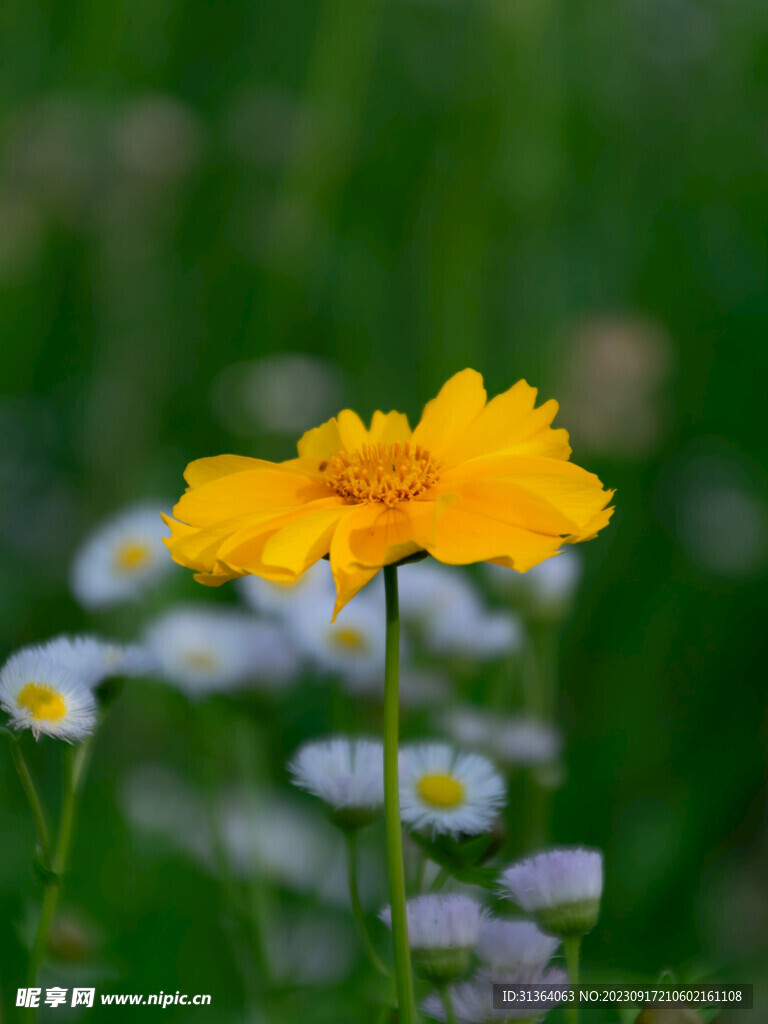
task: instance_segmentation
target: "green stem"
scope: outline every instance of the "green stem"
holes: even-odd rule
[[[579,984],[579,960],[581,936],[569,936],[563,939],[563,944],[566,958],[566,962],[570,985],[575,986]],[[578,1020],[578,1010],[577,1001],[566,1008],[566,1013],[569,1024],[577,1024]]]
[[[64,749],[64,785],[60,823],[56,849],[50,864],[51,876],[45,885],[41,913],[30,957],[28,972],[28,986],[34,986],[37,974],[46,949],[49,931],[55,913],[63,882],[63,877],[66,870],[74,823],[77,794],[87,760],[89,746],[82,744],[77,750],[67,744]]]
[[[451,998],[449,989],[446,985],[440,989],[440,993],[446,1015],[446,1020],[447,1024],[456,1024],[456,1019]]]
[[[355,922],[362,945],[374,968],[384,976],[389,978],[389,972],[379,956],[370,937],[366,923],[365,916],[360,900],[357,879],[357,865],[358,835],[357,830],[347,830],[345,834],[347,849],[348,880],[351,904]]]
[[[36,828],[39,845],[46,868],[51,868],[51,847],[49,831],[44,810],[21,749],[18,738],[13,737],[11,741],[11,749],[13,760],[25,793],[27,797]]]
[[[398,754],[399,697],[398,693],[399,645],[399,611],[396,567],[391,565],[384,568],[386,600],[386,633],[384,729],[385,830],[393,944],[400,1024],[413,1024],[417,1021],[407,926],[403,853],[399,801]]]
[[[438,893],[450,876],[450,871],[445,867],[441,867],[438,873],[434,879],[430,887],[430,893]]]

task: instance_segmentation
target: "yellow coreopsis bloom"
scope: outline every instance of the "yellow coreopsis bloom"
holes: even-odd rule
[[[536,390],[523,380],[488,402],[481,375],[469,368],[453,376],[426,406],[419,424],[412,430],[404,413],[376,411],[369,429],[351,409],[304,434],[298,443],[298,458],[278,463],[229,454],[190,462],[184,475],[189,486],[167,521],[173,535],[165,541],[175,561],[196,571],[196,580],[213,586],[247,573],[290,584],[322,556],[329,556],[337,591],[335,614],[384,566],[423,551],[448,565],[490,561],[523,572],[557,553],[562,544],[590,539],[608,523],[612,510],[606,507],[612,495],[595,475],[571,463],[567,431],[550,427],[559,406],[552,399],[535,409]]]

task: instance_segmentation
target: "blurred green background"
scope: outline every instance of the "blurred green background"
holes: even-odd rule
[[[569,778],[555,798],[553,839],[604,847],[608,874],[604,914],[589,943],[588,964],[650,978],[667,966],[696,977],[719,969],[738,982],[767,981],[765,576],[768,565],[765,402],[767,314],[768,8],[759,0],[337,0],[289,2],[173,0],[69,4],[7,0],[0,15],[0,335],[2,339],[0,581],[3,650],[68,629],[94,628],[130,637],[149,608],[88,620],[69,594],[67,576],[73,551],[94,524],[136,498],[175,499],[187,460],[226,451],[289,458],[309,407],[318,422],[348,404],[367,417],[376,408],[407,410],[412,421],[447,376],[469,364],[484,373],[491,394],[524,377],[560,403],[577,459],[618,490],[613,525],[584,550],[587,578],[562,641],[562,684]],[[221,896],[190,862],[137,840],[125,822],[118,792],[135,762],[165,763],[194,778],[211,754],[176,694],[138,682],[120,700],[101,735],[83,807],[66,901],[100,933],[100,961],[115,990],[211,992],[212,1009],[164,1011],[168,1020],[252,1021],[220,922]],[[29,866],[33,837],[7,751],[3,749],[0,976],[7,987],[18,976],[24,915],[36,888]],[[305,733],[319,733],[328,711],[314,689],[294,721],[289,703],[275,711],[284,730],[273,743],[274,771]],[[352,981],[331,1008],[302,1006],[303,1020],[356,1020]],[[30,754],[53,802],[58,778],[57,748],[44,742]],[[181,573],[172,583],[178,597],[234,600],[232,593],[206,594]],[[286,352],[315,358],[307,364],[254,363]],[[227,716],[210,728],[211,748],[227,745]]]

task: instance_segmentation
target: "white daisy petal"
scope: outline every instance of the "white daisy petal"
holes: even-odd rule
[[[248,683],[267,689],[282,688],[295,678],[299,667],[297,656],[279,625],[259,621],[249,614],[238,609],[190,604],[176,606],[157,618],[146,631],[145,641],[147,648],[159,667],[160,674],[190,696],[203,696],[209,693],[233,689]]]
[[[329,621],[329,605],[323,601],[303,601],[297,606],[291,628],[291,635],[305,655],[322,671],[351,679],[366,680],[383,676],[385,655],[384,609],[375,596],[366,594],[359,596],[345,607],[334,623]]]
[[[162,503],[144,502],[126,509],[96,529],[77,553],[71,569],[71,586],[76,597],[85,608],[107,607],[138,598],[173,569],[173,563],[163,541],[168,532],[161,519],[160,510],[167,506]]]
[[[37,739],[41,735],[47,735],[70,742],[77,742],[94,731],[97,718],[97,705],[89,687],[79,680],[67,667],[52,660],[35,650],[23,650],[10,657],[0,672],[0,704],[11,718],[11,724],[17,729],[30,728]]]
[[[298,607],[314,603],[325,609],[326,619],[328,615],[328,608],[333,606],[335,599],[335,587],[329,563],[321,559],[292,583],[273,582],[254,575],[248,575],[236,581],[245,602],[256,611],[266,614],[292,618]]]
[[[288,766],[295,784],[318,797],[336,810],[375,811],[382,807],[384,798],[383,765],[383,746],[378,740],[338,738],[308,742],[299,749]]]
[[[544,933],[534,922],[522,919],[487,918],[481,924],[478,940],[475,948],[478,956],[495,973],[500,976],[503,972],[532,968],[542,968],[548,964],[560,944],[560,939]]]
[[[428,831],[434,834],[479,834],[490,831],[500,809],[504,804],[506,792],[504,781],[489,760],[479,754],[460,752],[445,743],[424,743],[402,748],[400,755],[400,801],[402,821],[411,828]]]
[[[107,678],[144,676],[152,672],[155,663],[148,651],[139,645],[124,645],[118,642],[87,635],[69,635],[63,634],[38,645],[32,645],[22,650],[35,650],[45,657],[68,668],[78,680],[93,688]]]
[[[506,895],[510,896],[523,910],[534,915],[545,930],[561,935],[586,933],[593,927],[598,915],[603,886],[603,856],[600,850],[577,846],[553,848],[516,862],[502,873],[502,881]]]
[[[486,912],[473,898],[459,894],[428,894],[407,900],[406,911],[409,944],[412,949],[425,950],[472,949],[477,943],[482,922]],[[391,929],[391,909],[388,905],[380,912],[380,918]]]

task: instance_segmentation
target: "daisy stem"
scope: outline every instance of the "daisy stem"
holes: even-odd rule
[[[384,755],[385,829],[392,931],[400,1024],[413,1024],[417,1021],[407,928],[404,867],[399,801],[398,752],[399,701],[398,688],[399,650],[399,615],[397,573],[395,565],[384,566],[386,602],[386,641],[384,719]]]
[[[577,935],[563,938],[563,945],[566,958],[566,962],[570,985],[575,986],[579,984],[579,958],[580,952],[581,936]],[[578,1020],[578,1008],[575,1002],[566,1008],[567,1018],[570,1024],[577,1024]]]
[[[11,743],[11,749],[12,757],[31,810],[37,833],[40,849],[46,868],[50,868],[51,860],[51,848],[49,831],[45,814],[41,801],[20,746],[18,738],[12,736]]]
[[[367,955],[375,969],[385,977],[389,978],[389,972],[377,953],[371,938],[366,924],[365,915],[360,901],[357,878],[357,868],[358,834],[356,829],[345,830],[347,853],[348,880],[352,910],[360,940]]]
[[[448,986],[444,985],[440,989],[440,994],[445,1012],[447,1024],[456,1024],[456,1019]]]
[[[28,985],[34,986],[38,970],[45,953],[50,927],[57,907],[67,863],[72,836],[78,790],[88,758],[90,743],[86,741],[75,748],[66,743],[63,753],[64,767],[64,783],[60,823],[55,852],[49,866],[51,874],[45,884],[41,913],[30,957],[28,973]]]

